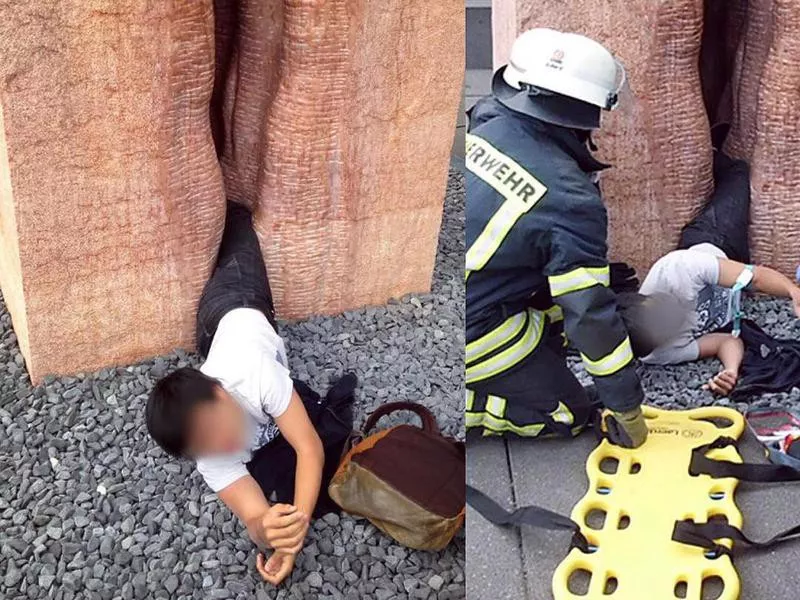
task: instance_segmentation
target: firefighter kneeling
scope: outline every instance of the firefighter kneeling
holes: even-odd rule
[[[521,35],[513,45],[510,62],[493,76],[492,95],[471,109],[466,158],[467,176],[466,244],[467,342],[466,354],[466,427],[489,435],[510,433],[532,437],[550,434],[573,435],[584,428],[600,402],[614,413],[625,446],[640,446],[648,435],[640,407],[644,395],[634,365],[634,352],[611,288],[607,253],[607,215],[596,181],[605,165],[591,156],[591,131],[600,127],[600,111],[614,109],[625,78],[623,66],[601,45],[585,37],[537,28]],[[579,351],[587,371],[593,376],[594,386],[583,388],[565,363],[566,340]]]

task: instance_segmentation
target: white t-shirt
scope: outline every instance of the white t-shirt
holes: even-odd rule
[[[249,473],[245,465],[250,460],[254,451],[260,448],[280,434],[274,420],[288,408],[292,396],[293,388],[283,341],[264,315],[258,310],[247,308],[238,308],[229,312],[221,319],[210,348],[207,359],[200,369],[203,373],[220,381],[223,387],[242,407],[249,417],[248,422],[250,445],[239,453],[198,458],[196,462],[197,469],[214,492],[218,492]]]
[[[642,359],[646,364],[674,364],[696,360],[699,356],[699,348],[696,339],[727,324],[732,318],[729,309],[731,289],[719,286],[719,258],[727,258],[723,251],[711,244],[705,243],[682,250],[673,251],[658,260],[650,270],[640,289],[640,293],[647,295],[659,292],[675,296],[686,308],[686,319],[677,336]]]

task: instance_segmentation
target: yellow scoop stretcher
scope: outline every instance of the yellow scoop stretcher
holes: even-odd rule
[[[587,459],[588,491],[570,514],[591,546],[588,554],[574,547],[556,570],[551,584],[555,600],[674,600],[678,598],[701,600],[703,587],[714,578],[723,586],[719,600],[738,600],[740,592],[740,581],[730,557],[726,554],[715,556],[703,548],[672,541],[672,534],[676,521],[690,519],[700,524],[724,517],[730,525],[741,528],[742,516],[733,499],[738,480],[734,478],[713,478],[706,474],[691,476],[688,467],[694,449],[724,436],[738,440],[746,426],[743,416],[735,410],[722,407],[708,407],[682,411],[668,411],[646,406],[642,408],[648,422],[649,438],[641,448],[629,449],[614,445],[605,438]],[[708,452],[708,458],[741,463],[742,459],[734,445]],[[589,583],[583,595],[571,590],[573,577]],[[731,540],[719,540],[719,544],[731,548]]]

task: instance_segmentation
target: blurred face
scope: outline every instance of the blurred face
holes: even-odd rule
[[[234,453],[245,448],[246,428],[245,415],[243,409],[227,392],[218,387],[215,392],[216,396],[214,401],[200,403],[193,410],[189,423],[188,454],[193,457]]]

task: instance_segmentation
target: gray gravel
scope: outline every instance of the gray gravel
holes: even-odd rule
[[[444,552],[432,553],[413,551],[395,544],[366,521],[332,515],[315,523],[289,582],[276,589],[261,581],[254,569],[255,550],[238,522],[207,488],[191,464],[173,462],[148,439],[142,414],[147,394],[158,377],[179,366],[198,365],[197,356],[180,351],[139,364],[72,377],[49,378],[42,386],[31,388],[4,303],[0,299],[0,598],[110,599],[179,598],[227,599],[232,598],[460,599],[464,597],[464,532]],[[453,172],[450,180],[432,294],[405,297],[384,307],[352,311],[333,318],[316,318],[282,327],[294,373],[322,392],[332,379],[351,369],[361,381],[357,396],[357,422],[378,405],[391,400],[419,400],[434,410],[445,433],[461,436],[463,401],[463,179]]]

